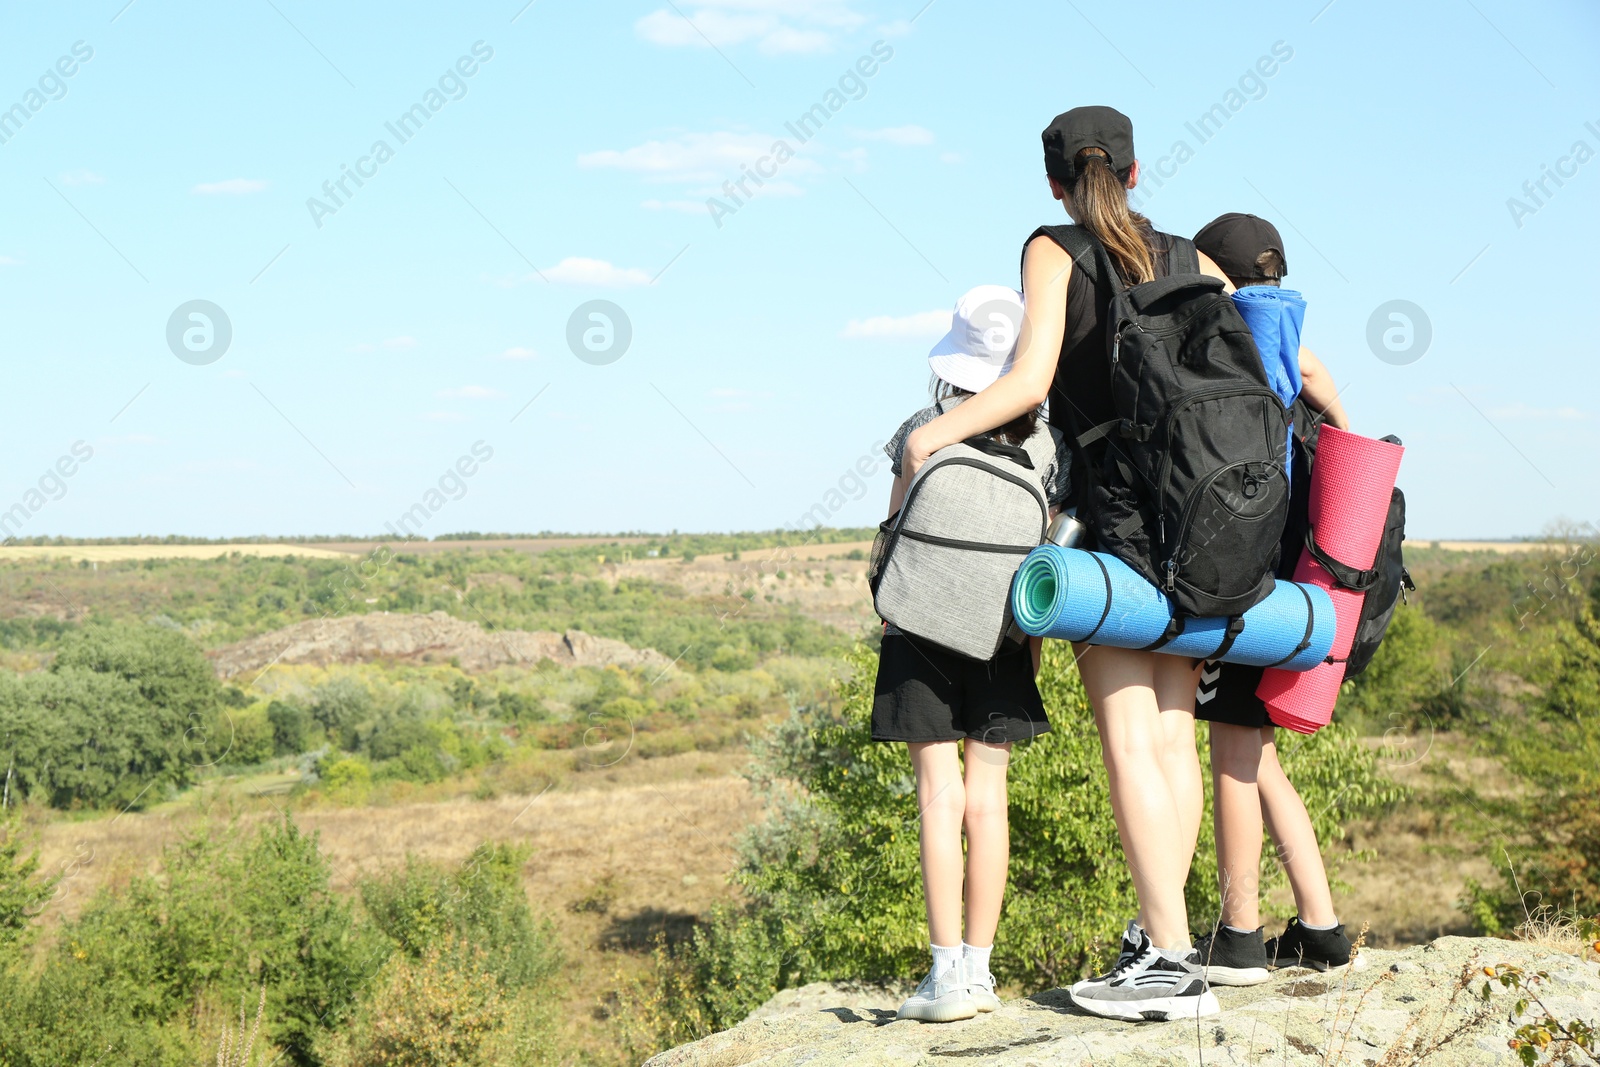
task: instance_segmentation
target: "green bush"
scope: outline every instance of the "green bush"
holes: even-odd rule
[[[187,638],[164,629],[143,625],[93,626],[67,635],[49,671],[19,675],[0,672],[0,740],[10,752],[14,794],[57,807],[142,806],[163,795],[155,785],[182,787],[192,781],[197,769],[224,756],[232,738],[220,713],[220,691],[207,660]]]
[[[346,1020],[390,951],[387,940],[357,925],[349,905],[330,892],[328,868],[316,842],[285,819],[247,838],[234,827],[202,829],[165,850],[162,876],[138,876],[122,891],[103,890],[77,919],[63,925],[57,944],[32,974],[17,966],[7,975],[8,995],[0,998],[0,1063],[22,1065],[94,1062],[110,1043],[127,1050],[126,1062],[191,1065],[209,1050],[188,1026],[198,1005],[214,997],[228,1004],[267,985],[266,1037],[285,1052],[287,1063],[317,1065],[315,1045],[322,1033]]]
[[[816,980],[913,978],[925,967],[927,946],[914,782],[904,746],[871,742],[870,719],[876,655],[860,647],[849,656],[853,674],[840,686],[838,711],[815,708],[798,712],[760,744],[752,778],[773,812],[741,841],[735,878],[748,903],[714,912],[685,945],[657,952],[658,992],[641,996],[662,1037],[678,1040],[731,1025],[780,988]],[[1014,749],[1010,774],[1011,866],[992,967],[999,981],[1032,989],[1065,984],[1113,954],[1123,925],[1137,907],[1112,816],[1094,720],[1067,646],[1048,641],[1039,684],[1051,717],[1052,732]],[[1378,772],[1375,758],[1350,731],[1336,726],[1283,746],[1282,760],[1299,787],[1324,845],[1343,836],[1343,822],[1381,809],[1401,796]],[[1207,817],[1189,885],[1190,918],[1199,927],[1219,909],[1214,846]]]
[[[307,750],[312,723],[311,717],[305,709],[297,703],[287,701],[273,700],[267,707],[267,718],[272,727],[274,755],[296,755]]]
[[[1451,675],[1445,673],[1449,641],[1444,631],[1417,606],[1403,606],[1397,609],[1381,645],[1364,672],[1347,683],[1339,704],[1340,717],[1350,716],[1370,730],[1407,729],[1427,720],[1428,711],[1439,704],[1439,695],[1450,686]]]
[[[7,947],[24,940],[30,931],[30,920],[53,898],[60,875],[40,877],[39,872],[40,862],[37,852],[25,853],[23,833],[18,820],[10,811],[0,811],[0,962]]]
[[[361,897],[376,926],[409,957],[420,960],[429,950],[465,945],[479,946],[484,954],[480,964],[510,993],[539,983],[559,966],[560,958],[552,926],[534,920],[519,875],[528,855],[526,850],[506,844],[484,843],[455,871],[409,858],[404,869],[363,882]]]
[[[1526,714],[1500,724],[1492,737],[1509,771],[1529,786],[1521,795],[1503,803],[1507,810],[1486,851],[1501,876],[1498,885],[1469,884],[1462,907],[1484,933],[1501,933],[1515,928],[1532,912],[1545,908],[1585,917],[1600,914],[1600,620],[1585,607],[1575,622],[1559,621],[1531,673],[1539,689],[1526,703]]]
[[[354,732],[357,727],[371,718],[375,709],[373,697],[369,689],[357,679],[346,677],[337,677],[314,689],[311,715],[325,730],[330,740],[338,740],[344,748],[354,748]]]

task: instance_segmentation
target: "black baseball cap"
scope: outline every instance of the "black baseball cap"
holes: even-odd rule
[[[1087,148],[1099,148],[1107,153],[1113,171],[1125,177],[1135,158],[1131,119],[1115,109],[1105,106],[1082,106],[1058,115],[1042,133],[1046,170],[1048,175],[1065,184],[1075,181],[1077,176],[1075,160],[1078,153]]]
[[[1202,228],[1193,238],[1196,248],[1215,262],[1229,278],[1246,279],[1259,279],[1263,277],[1255,263],[1262,252],[1273,250],[1278,253],[1283,263],[1283,274],[1287,274],[1287,262],[1280,233],[1273,224],[1253,214],[1231,212],[1220,216]]]

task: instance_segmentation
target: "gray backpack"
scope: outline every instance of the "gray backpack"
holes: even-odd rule
[[[1045,540],[1049,512],[1041,482],[1043,475],[1026,449],[979,436],[939,450],[918,470],[899,511],[880,526],[868,573],[878,616],[904,633],[974,659],[988,660],[998,652],[1011,624],[1010,595],[1012,579],[1026,555]]]

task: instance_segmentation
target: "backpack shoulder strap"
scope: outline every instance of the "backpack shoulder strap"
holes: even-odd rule
[[[1074,267],[1084,271],[1095,287],[1108,283],[1115,295],[1125,288],[1102,245],[1086,228],[1078,225],[1039,226],[1025,241],[1023,253],[1025,258],[1027,245],[1041,235],[1049,238],[1066,252],[1073,261]]]
[[[1201,273],[1197,248],[1190,239],[1172,235],[1165,235],[1169,243],[1169,270],[1170,274]]]

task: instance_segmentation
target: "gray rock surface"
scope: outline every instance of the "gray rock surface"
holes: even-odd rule
[[[1451,937],[1401,951],[1365,950],[1366,967],[1330,977],[1305,970],[1277,971],[1269,983],[1253,988],[1217,990],[1224,1013],[1198,1022],[1128,1024],[1087,1015],[1074,1007],[1063,989],[1009,1001],[1000,1011],[958,1023],[933,1025],[893,1019],[901,991],[869,986],[836,987],[820,983],[780,993],[737,1027],[653,1057],[648,1067],[682,1067],[916,1065],[976,1063],[1038,1067],[1162,1065],[1286,1065],[1290,1067],[1399,1067],[1416,1064],[1469,1067],[1517,1062],[1506,1044],[1517,1024],[1509,1018],[1516,996],[1499,988],[1488,1005],[1479,1000],[1483,966],[1506,963],[1551,973],[1541,995],[1561,1018],[1600,1022],[1600,974],[1592,961],[1527,944],[1489,939]]]
[[[671,661],[654,649],[635,649],[624,642],[575,631],[566,632],[486,631],[478,624],[437,611],[427,614],[377,612],[302,622],[210,652],[216,673],[223,679],[260,670],[271,663],[324,665],[380,659],[437,662],[456,660],[464,671],[479,672],[510,664],[533,666],[547,658],[562,666],[616,666],[666,669]]]

